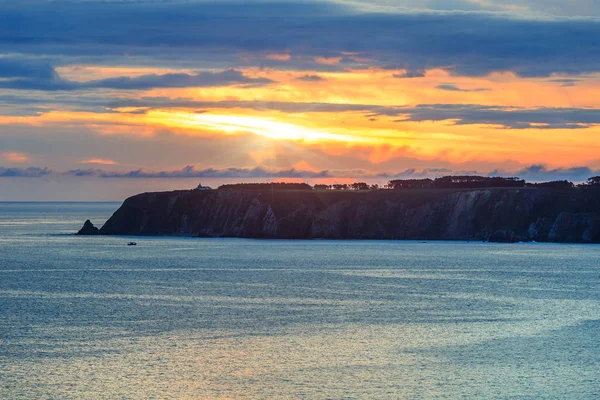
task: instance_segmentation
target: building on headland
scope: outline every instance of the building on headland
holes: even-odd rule
[[[207,186],[203,186],[200,182],[197,187],[196,186],[195,190],[205,191],[208,190],[212,190],[212,188]]]

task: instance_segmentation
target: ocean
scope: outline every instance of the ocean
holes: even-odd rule
[[[0,399],[409,399],[416,398],[519,399],[594,399],[600,396],[600,245],[590,245],[367,241],[289,241],[179,238],[79,237],[73,235],[89,217],[98,227],[120,206],[116,203],[0,203]],[[126,246],[133,239],[138,246]]]

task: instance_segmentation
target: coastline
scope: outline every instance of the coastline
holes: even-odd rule
[[[152,192],[129,197],[100,229],[87,220],[79,235],[164,236],[269,239],[397,240],[511,242],[600,243],[600,197],[597,190],[579,188],[555,190],[529,188],[521,189],[503,188],[467,190],[387,190],[356,192],[235,190]]]

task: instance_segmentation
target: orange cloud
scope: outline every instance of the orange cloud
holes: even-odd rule
[[[113,108],[111,113],[70,111],[68,107],[48,107],[55,110],[36,116],[0,116],[0,125],[83,127],[100,134],[135,136],[137,140],[146,140],[162,131],[203,139],[207,137],[225,140],[234,136],[248,135],[265,146],[251,149],[241,148],[235,149],[260,164],[273,160],[280,163],[291,154],[291,148],[300,148],[307,152],[316,149],[322,154],[380,164],[404,158],[462,163],[482,160],[499,165],[509,161],[525,165],[544,161],[551,167],[597,164],[600,145],[594,138],[600,136],[600,126],[592,126],[586,129],[545,129],[544,125],[534,123],[531,129],[499,129],[500,125],[482,124],[455,125],[452,120],[436,121],[401,121],[403,116],[383,113],[369,115],[369,111],[317,111],[317,103],[346,104],[361,104],[373,106],[412,106],[422,104],[454,104],[525,108],[558,107],[600,108],[600,74],[574,77],[556,76],[541,78],[521,77],[511,73],[495,73],[481,77],[460,77],[442,69],[430,70],[419,79],[400,78],[406,70],[366,69],[323,72],[248,68],[242,72],[251,78],[269,78],[276,82],[270,87],[222,87],[157,89],[135,94],[141,98],[157,98],[154,106]],[[71,70],[71,74],[82,79],[159,72],[147,69],[129,70],[90,67],[83,70]],[[30,157],[21,153],[0,153],[0,159],[10,162],[26,162]],[[298,102],[296,109],[271,107],[270,102]],[[297,78],[317,73],[327,80],[306,82]],[[316,57],[315,62],[336,63],[341,61],[341,57]],[[199,107],[202,112],[184,106],[187,100],[207,103]],[[109,165],[116,163],[109,159],[93,159],[81,162]],[[290,54],[267,54],[274,59],[289,59]],[[327,161],[310,161],[312,167],[319,170]],[[239,105],[220,105],[215,102],[229,101],[241,101]],[[169,100],[181,100],[181,106],[168,107]],[[288,144],[293,142],[293,146],[276,146],[272,143]],[[127,94],[121,94],[123,103],[127,104]],[[161,97],[165,99],[163,108],[160,101]]]
[[[30,157],[27,155],[23,153],[15,152],[2,152],[0,155],[1,158],[8,162],[15,163],[24,163],[30,161]]]
[[[109,159],[102,159],[98,158],[96,159],[92,159],[82,160],[81,163],[91,164],[110,165],[115,165],[118,163],[114,161]]]
[[[289,61],[291,57],[291,55],[287,53],[270,53],[266,55],[266,57],[267,59],[280,61]]]
[[[589,139],[600,135],[600,126],[593,126],[587,129],[500,129],[496,126],[480,124],[456,125],[448,121],[408,121],[396,122],[397,118],[382,115],[372,122],[361,112],[311,112],[293,113],[271,110],[255,110],[238,107],[229,109],[207,109],[198,114],[180,109],[152,110],[145,114],[128,114],[110,113],[100,114],[77,112],[53,112],[17,120],[12,116],[10,122],[38,126],[83,126],[100,134],[132,136],[142,141],[165,129],[174,134],[203,138],[208,137],[225,140],[233,136],[252,135],[262,147],[237,150],[251,156],[259,165],[271,159],[278,162],[289,157],[293,148],[308,152],[312,149],[323,154],[348,157],[374,164],[387,163],[405,158],[460,163],[483,161],[500,165],[508,160],[525,166],[544,161],[551,167],[568,167],[576,165],[591,165],[597,163],[600,145]],[[325,161],[310,164],[321,169]]]
[[[316,57],[315,56],[314,61],[319,64],[332,65],[338,64],[342,59],[342,57]]]
[[[294,169],[306,171],[311,171],[315,172],[320,170],[318,168],[304,160],[294,163],[293,167]]]
[[[424,104],[476,104],[493,106],[540,107],[577,107],[600,108],[600,75],[587,76],[569,86],[561,82],[561,76],[546,78],[523,78],[510,73],[496,73],[481,77],[466,77],[454,76],[443,70],[428,70],[424,76],[416,79],[402,79],[393,76],[400,76],[407,71],[402,69],[394,70],[370,69],[320,73],[308,70],[300,71],[282,71],[267,69],[250,68],[243,71],[246,76],[253,78],[269,78],[278,83],[267,87],[217,87],[170,89],[157,89],[146,92],[145,95],[151,97],[186,98],[204,101],[245,100],[270,102],[277,101],[287,101],[313,103],[366,104],[398,106]],[[304,81],[300,79],[308,74],[317,74],[327,79],[321,81]],[[453,86],[471,91],[450,91],[439,88]],[[477,89],[488,88],[485,92]]]

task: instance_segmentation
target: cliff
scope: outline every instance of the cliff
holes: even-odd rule
[[[139,194],[127,199],[98,232],[105,235],[178,235],[187,236],[298,239],[320,238],[337,239],[460,240],[520,241],[600,243],[600,191],[596,189],[528,189],[453,190],[387,190],[356,192],[318,191],[260,191],[238,190],[184,191]]]

